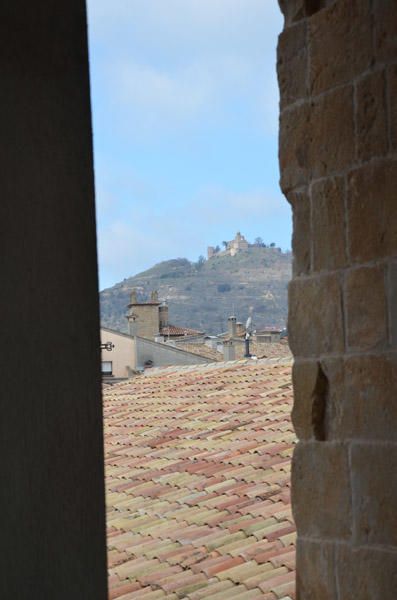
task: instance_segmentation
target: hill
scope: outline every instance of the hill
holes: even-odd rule
[[[239,253],[235,256],[215,256],[209,260],[193,263],[186,259],[180,258],[161,262],[148,270],[129,278],[101,292],[100,296],[102,325],[111,328],[123,331],[127,329],[125,316],[130,292],[134,287],[138,292],[138,298],[146,300],[151,291],[157,289],[161,300],[166,300],[169,305],[169,319],[172,324],[202,329],[211,334],[219,333],[227,329],[227,317],[234,313],[244,323],[252,306],[254,321],[256,328],[276,325],[285,326],[287,311],[287,287],[291,274],[291,252],[284,253],[276,248],[250,247],[247,251]]]

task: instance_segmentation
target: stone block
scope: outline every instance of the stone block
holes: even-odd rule
[[[303,22],[293,27],[285,30],[279,35],[277,68],[280,93],[280,105],[282,108],[294,102],[299,99],[306,97],[307,93],[306,81],[307,61],[306,32],[306,23]]]
[[[325,398],[326,408],[324,418],[324,429],[326,439],[330,441],[344,440],[341,430],[341,421],[345,387],[345,377],[344,360],[341,358],[327,358],[321,361],[322,369],[327,379],[328,386],[326,400]]]
[[[355,548],[345,544],[338,544],[335,557],[338,592],[337,600],[395,600],[397,587],[397,553],[391,550],[372,548]]]
[[[346,439],[359,438],[369,440],[397,441],[397,403],[395,399],[395,391],[397,387],[397,355],[387,354],[382,356],[366,356],[352,357],[345,360],[341,369],[329,375],[330,385],[330,403],[332,414],[330,419],[329,432],[330,439]]]
[[[330,4],[335,0],[279,0],[280,8],[284,15],[286,28],[287,27],[307,17],[312,15]]]
[[[387,62],[396,61],[397,57],[397,12],[394,0],[375,0],[374,5],[375,42],[375,51],[377,60]]]
[[[290,192],[288,195],[288,200],[292,206],[293,224],[292,244],[293,258],[293,275],[307,274],[310,272],[311,258],[310,244],[311,234],[310,200],[307,191],[300,191],[298,192]]]
[[[326,442],[312,441],[310,442],[299,442],[295,448],[292,463],[292,503],[293,513],[299,536],[315,538],[350,539],[351,535],[351,500],[347,446],[341,444]]]
[[[347,346],[350,350],[359,351],[365,351],[385,348],[388,343],[387,318],[387,310],[385,288],[385,270],[383,266],[357,268],[346,273],[345,286],[345,296],[347,340]]]
[[[296,548],[297,556],[296,596],[297,600],[333,600],[337,597],[335,573],[335,546],[331,543],[298,539]]]
[[[291,417],[295,431],[299,439],[309,439],[313,437],[312,420],[312,414],[313,394],[315,389],[318,371],[318,361],[295,361],[292,370],[292,377],[294,393],[294,403]]]
[[[363,545],[385,545],[397,547],[397,487],[395,478],[397,471],[397,444],[386,445],[364,444],[355,443],[351,449],[351,478],[353,505],[353,533],[355,543]]]
[[[322,180],[311,187],[313,239],[313,270],[332,270],[345,266],[346,262],[345,237],[345,211],[344,188],[344,180],[340,177],[331,179]]]
[[[309,161],[310,139],[311,134],[310,117],[311,110],[308,103],[290,110],[284,110],[281,114],[280,120],[279,143],[279,160],[281,177],[280,184],[282,191],[286,194],[292,189],[306,184],[309,176]]]
[[[280,8],[283,14],[285,19],[285,23],[286,27],[304,18],[305,16],[305,6],[306,0],[279,0]]]
[[[354,161],[354,128],[353,105],[353,88],[348,86],[333,91],[312,102],[311,106],[308,136],[309,136],[309,167],[312,178],[327,177],[325,176],[336,174],[345,169]]]
[[[309,179],[324,177],[336,174],[348,168],[354,160],[355,149],[354,136],[353,97],[353,89],[350,85],[333,91],[313,101],[282,112],[280,122],[279,151],[279,157],[281,177],[281,187],[284,193],[288,193],[292,189],[306,185]]]
[[[339,0],[330,5],[327,9],[319,12],[312,17],[309,22],[310,68],[310,85],[312,94],[318,94],[333,87],[348,82],[368,68],[371,63],[372,55],[371,4],[369,0]]]
[[[388,70],[387,74],[388,82],[387,88],[388,92],[388,103],[390,111],[389,117],[390,125],[390,133],[392,149],[395,151],[397,150],[397,65],[392,65]]]
[[[358,82],[356,89],[356,119],[357,151],[358,159],[367,160],[374,156],[386,155],[388,148],[387,119],[386,100],[385,77],[384,70],[370,74]]]
[[[376,161],[351,172],[348,177],[347,204],[347,212],[349,239],[349,249],[352,262],[360,263],[397,254],[397,219],[396,200],[397,178],[397,162],[389,161]]]
[[[334,274],[309,279],[293,280],[289,286],[289,341],[292,352],[295,356],[308,357],[330,353],[343,352],[344,348],[344,338],[342,320],[342,297],[339,277]]]
[[[292,413],[292,421],[296,432],[299,439],[318,439],[318,432],[322,432],[324,440],[337,440],[341,438],[340,432],[341,412],[343,408],[343,400],[345,395],[344,378],[344,363],[342,358],[327,358],[320,361],[294,361],[292,376],[294,392],[294,403]],[[323,398],[319,397],[323,383]],[[322,405],[318,405],[320,400],[324,401]],[[322,423],[317,422],[322,417]]]

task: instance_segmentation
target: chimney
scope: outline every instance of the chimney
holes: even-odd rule
[[[236,317],[234,316],[230,316],[228,319],[228,333],[230,337],[234,337],[236,334]]]
[[[126,318],[127,318],[128,324],[128,331],[129,335],[136,337],[138,333],[138,325],[137,321],[136,316],[132,314],[128,314]]]
[[[243,324],[244,323],[239,322],[237,323],[236,324],[236,333],[237,335],[241,335],[245,333],[245,328]]]
[[[223,351],[224,361],[231,361],[235,360],[235,348],[233,340],[227,340],[223,342]]]
[[[159,327],[160,333],[163,328],[168,326],[168,305],[164,302],[160,305],[159,310]]]

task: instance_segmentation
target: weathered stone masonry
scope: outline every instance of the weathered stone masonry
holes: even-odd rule
[[[292,416],[299,440],[294,456],[292,481],[294,513],[298,530],[297,598],[301,599],[394,600],[397,596],[397,369],[397,3],[393,0],[350,0],[324,1],[280,0],[286,26],[279,39],[278,72],[281,95],[280,150],[281,187],[293,209],[294,277],[289,290],[290,315],[289,320],[290,342],[295,357],[294,376],[295,402]]]

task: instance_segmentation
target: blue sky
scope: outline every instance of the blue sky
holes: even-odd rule
[[[250,241],[259,236],[286,249],[290,249],[291,225],[290,210],[278,187],[279,172],[277,158],[278,94],[275,69],[277,37],[282,28],[282,17],[275,0],[88,0],[89,33],[100,281],[101,290],[164,259],[186,257],[195,261],[208,247],[232,238],[239,229]]]

